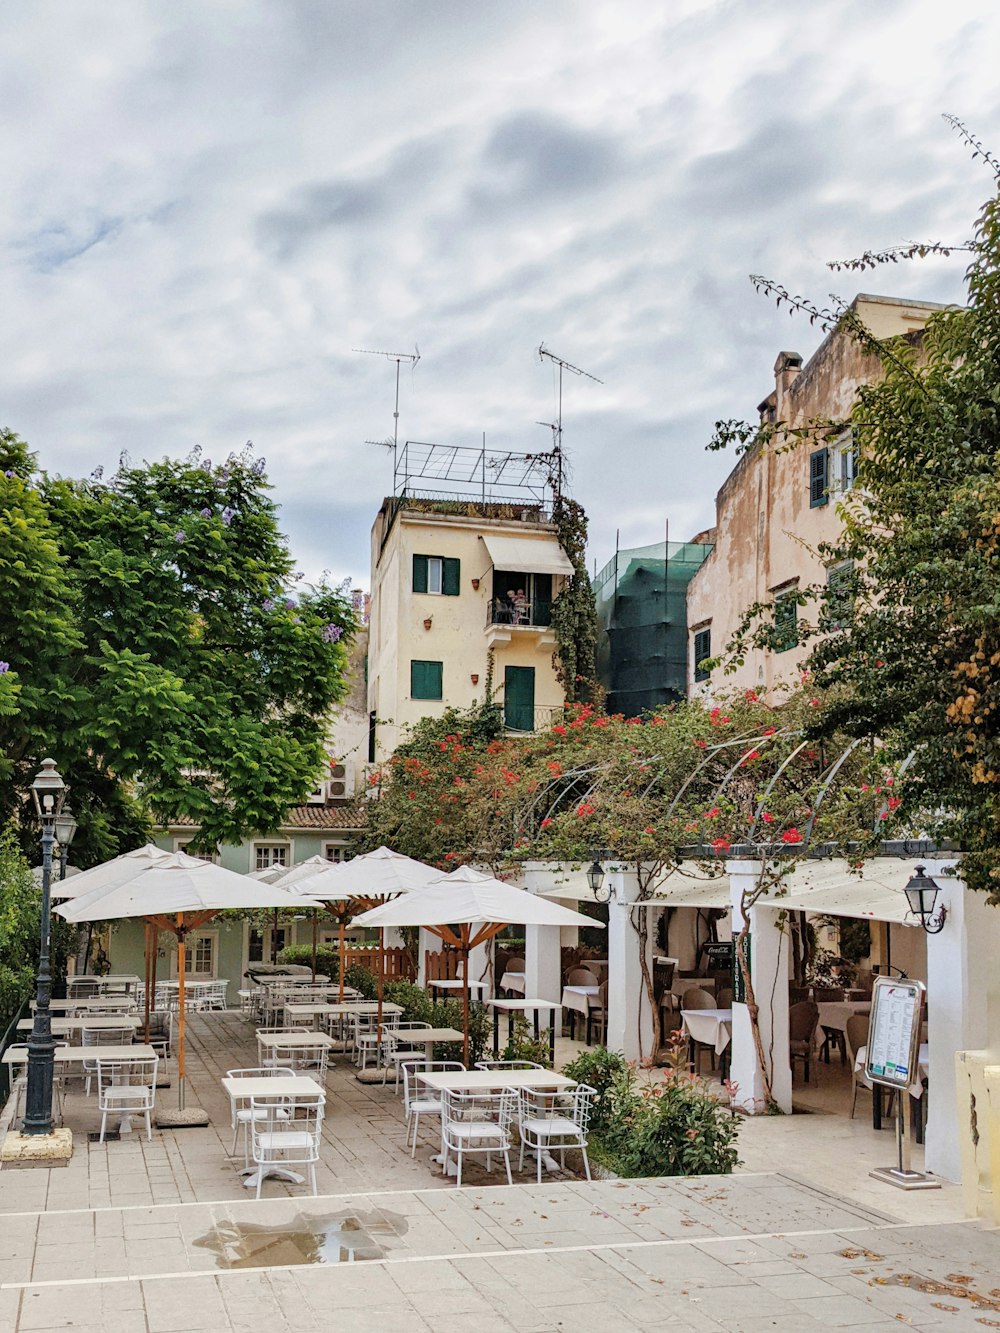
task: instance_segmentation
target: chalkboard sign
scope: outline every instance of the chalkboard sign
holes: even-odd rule
[[[921,981],[877,977],[874,985],[864,1072],[871,1082],[897,1089],[905,1089],[915,1081],[925,988]]]

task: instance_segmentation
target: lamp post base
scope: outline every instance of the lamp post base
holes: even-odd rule
[[[47,1134],[25,1134],[15,1131],[7,1132],[0,1150],[0,1161],[6,1165],[17,1164],[47,1166],[64,1164],[70,1160],[73,1150],[72,1130],[66,1127],[60,1127]]]
[[[920,1172],[892,1167],[874,1169],[869,1172],[870,1177],[904,1190],[941,1189],[940,1182]]]

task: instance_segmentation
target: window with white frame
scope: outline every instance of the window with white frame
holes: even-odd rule
[[[174,839],[174,850],[182,852],[198,860],[219,864],[219,854],[217,849],[209,851],[202,848],[195,848],[190,842],[179,839]]]
[[[328,842],[323,845],[323,854],[326,860],[335,863],[339,863],[348,859],[347,850],[344,844],[337,842]]]
[[[857,461],[856,448],[851,429],[849,428],[835,439],[830,449],[830,488],[837,493],[845,493],[853,488],[856,482],[856,465]]]
[[[259,871],[268,869],[274,866],[287,867],[290,860],[290,849],[288,843],[268,842],[259,842],[254,844],[255,870]]]
[[[247,958],[249,963],[271,961],[272,955],[276,957],[285,948],[290,936],[290,930],[284,926],[279,926],[276,931],[272,926],[261,929],[250,927],[248,934]]]
[[[218,930],[213,930],[189,932],[185,940],[185,973],[190,978],[201,978],[214,979],[217,974],[218,944]],[[172,950],[172,973],[176,976],[177,964],[177,952]]]

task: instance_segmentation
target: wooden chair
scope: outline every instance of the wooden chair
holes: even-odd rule
[[[804,1001],[791,1006],[789,1010],[789,1051],[793,1072],[796,1060],[802,1060],[804,1068],[804,1082],[809,1083],[809,1073],[814,1051],[815,1038],[819,1020],[819,1010],[815,1001]]]
[[[846,1021],[846,1039],[852,1070],[852,1100],[850,1114],[852,1119],[854,1115],[857,1095],[859,1088],[876,1096],[880,1094],[880,1090],[871,1086],[865,1079],[863,1068],[855,1068],[856,1057],[859,1049],[867,1044],[869,1029],[869,1017],[865,1015],[852,1015]],[[887,1109],[892,1106],[896,1092],[890,1091]]]

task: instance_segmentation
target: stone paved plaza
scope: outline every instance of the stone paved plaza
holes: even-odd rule
[[[66,1119],[75,1129],[75,1156],[64,1169],[0,1169],[0,1331],[59,1328],[116,1333],[166,1333],[170,1331],[413,1330],[538,1333],[570,1328],[780,1330],[826,1328],[980,1329],[1000,1326],[1000,1238],[995,1231],[962,1221],[955,1189],[917,1196],[859,1186],[867,1168],[841,1147],[843,1190],[836,1193],[808,1181],[810,1155],[836,1120],[816,1115],[755,1122],[748,1126],[746,1158],[796,1172],[750,1170],[725,1178],[586,1182],[568,1174],[506,1187],[499,1172],[469,1171],[469,1187],[457,1191],[432,1164],[434,1128],[422,1135],[415,1162],[407,1154],[399,1100],[390,1089],[360,1085],[343,1060],[331,1073],[319,1198],[271,1181],[260,1204],[246,1195],[230,1158],[229,1112],[217,1080],[228,1066],[252,1063],[252,1029],[237,1013],[196,1018],[192,1026],[191,1092],[213,1121],[208,1129],[156,1131],[151,1145],[138,1133],[102,1146],[86,1140],[97,1121],[78,1095],[67,1100]],[[862,1121],[847,1130],[860,1146],[867,1134]],[[868,1152],[892,1156],[887,1135]]]

